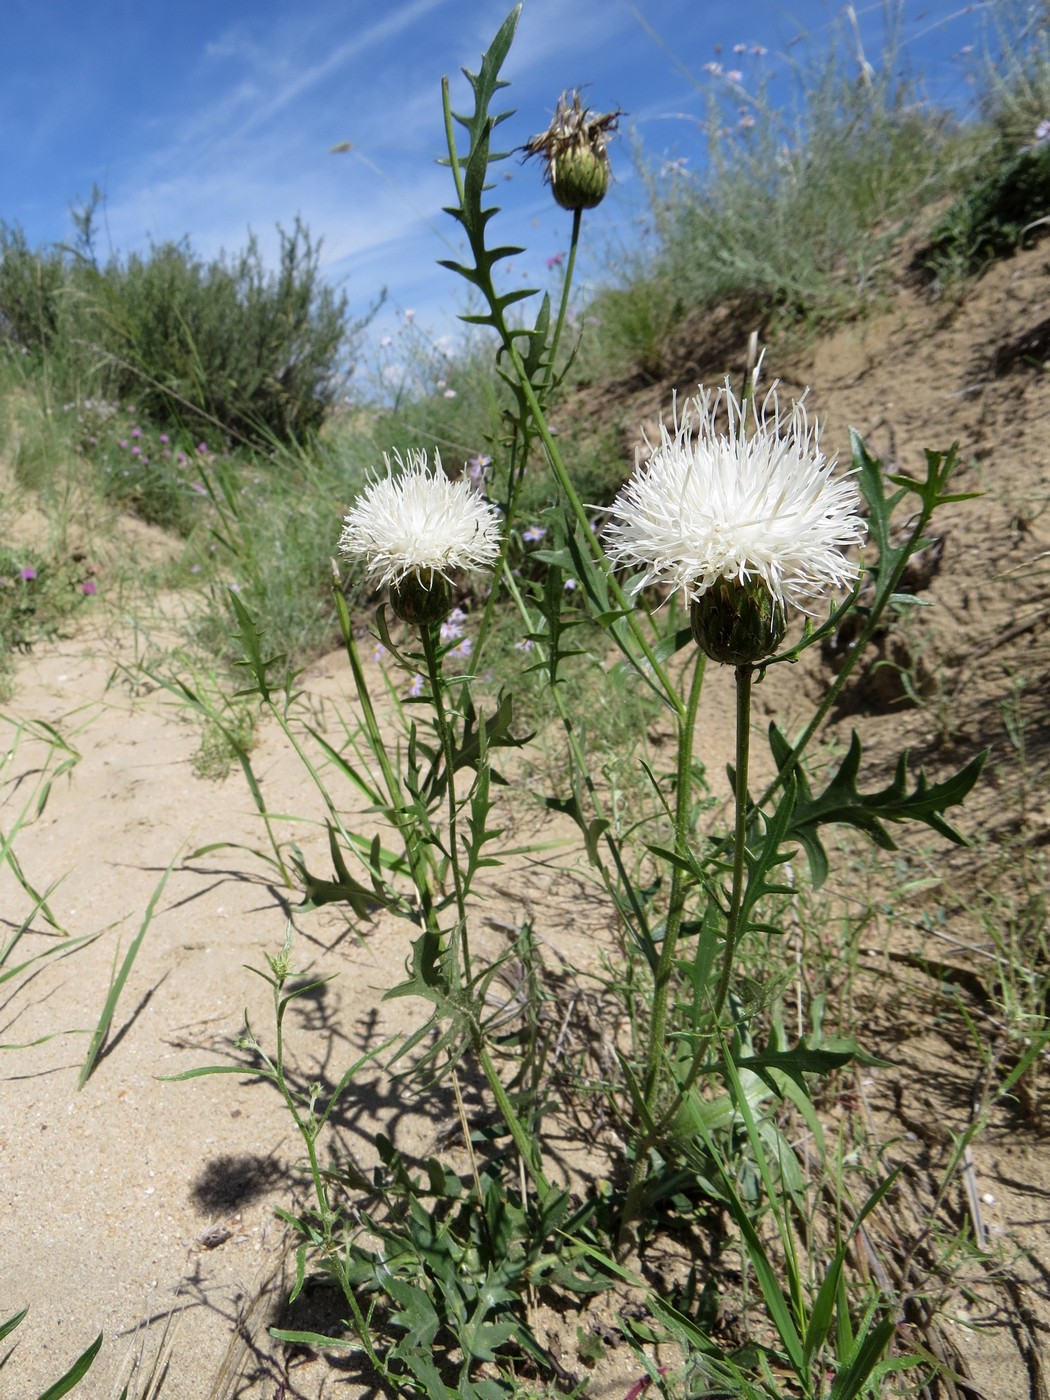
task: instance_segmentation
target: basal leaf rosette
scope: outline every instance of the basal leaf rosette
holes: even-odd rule
[[[703,390],[662,426],[656,445],[646,437],[634,472],[614,501],[603,539],[613,563],[641,570],[631,585],[634,592],[656,583],[682,592],[689,604],[694,639],[710,658],[728,664],[747,666],[774,653],[784,636],[788,608],[812,613],[823,596],[856,580],[857,566],[843,551],[863,541],[867,528],[859,514],[860,496],[850,476],[839,475],[819,447],[820,427],[799,400],[782,412],[775,384],[761,401],[738,402],[728,383],[715,394]]]
[[[418,626],[438,624],[448,616],[451,606],[451,576],[457,572],[474,573],[490,569],[499,557],[500,519],[497,508],[480,495],[467,475],[453,481],[444,472],[438,452],[431,470],[426,451],[410,450],[405,460],[395,451],[394,463],[385,455],[386,474],[370,481],[345,518],[338,548],[345,556],[364,563],[367,581],[378,587],[389,586],[393,610],[405,621]]]

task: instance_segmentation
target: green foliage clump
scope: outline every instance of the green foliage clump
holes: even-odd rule
[[[31,250],[21,229],[0,222],[0,346],[33,355],[34,359],[56,353],[61,331],[61,296],[68,272],[60,250]]]
[[[266,444],[299,440],[319,429],[335,400],[348,355],[363,324],[348,322],[347,299],[322,281],[319,244],[298,220],[291,234],[281,229],[277,269],[268,271],[254,236],[238,255],[205,261],[185,241],[152,246],[148,252],[98,263],[92,244],[92,206],[78,217],[78,249],[30,250],[21,231],[0,225],[0,343],[52,368],[67,397],[94,395],[117,400],[134,399],[144,415],[158,422],[182,421],[198,432],[204,424],[239,439]]]
[[[1046,232],[1050,213],[1050,140],[1017,151],[998,145],[982,164],[980,177],[971,182],[938,223],[920,257],[920,265],[938,275],[963,275],[975,272],[990,261],[1014,253],[1030,234],[1034,238]]]
[[[347,337],[346,300],[320,281],[318,246],[299,222],[291,235],[281,230],[278,271],[267,272],[254,237],[237,257],[204,263],[186,244],[166,244],[109,264],[83,291],[83,307],[97,343],[108,355],[112,391],[118,398],[134,395],[145,413],[157,419],[184,416],[219,424],[230,434],[247,439],[289,441],[317,430],[334,400],[340,359]]]

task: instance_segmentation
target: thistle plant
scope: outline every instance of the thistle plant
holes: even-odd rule
[[[826,1396],[874,1395],[886,1371],[913,1361],[884,1356],[895,1329],[891,1301],[871,1294],[854,1310],[844,1283],[850,1240],[889,1186],[882,1182],[831,1244],[825,1277],[808,1285],[793,1225],[801,1170],[775,1113],[790,1100],[823,1145],[811,1085],[859,1055],[852,1039],[786,1038],[771,999],[744,992],[738,954],[749,938],[776,932],[777,906],[792,893],[784,866],[801,848],[815,888],[828,877],[824,827],[849,826],[892,850],[891,825],[917,820],[951,841],[963,840],[945,816],[977,782],[981,759],[939,783],[912,772],[905,752],[888,786],[863,791],[858,738],[821,791],[812,790],[805,754],[875,631],[898,605],[901,574],[949,493],[955,453],[927,453],[925,477],[889,477],[855,437],[847,472],[826,456],[803,402],[785,408],[756,372],[741,390],[700,391],[640,452],[636,468],[596,531],[549,425],[573,265],[570,257],[557,316],[543,296],[531,325],[509,321],[509,309],[530,293],[500,291],[501,262],[519,250],[489,246],[491,170],[493,134],[510,114],[490,111],[519,15],[513,10],[469,81],[475,110],[458,116],[443,86],[454,216],[465,233],[470,261],[449,265],[480,294],[484,308],[468,318],[495,333],[494,360],[514,399],[503,440],[490,444],[494,506],[466,465],[451,475],[419,453],[389,461],[347,513],[339,545],[347,565],[390,594],[373,619],[390,664],[425,681],[409,707],[394,697],[399,739],[383,736],[340,578],[334,591],[361,716],[342,750],[325,741],[326,759],[367,799],[377,830],[351,832],[317,767],[309,769],[325,799],[333,875],[319,876],[295,856],[306,908],[342,903],[362,928],[381,910],[413,928],[404,981],[386,994],[421,998],[429,1014],[394,1050],[388,1065],[410,1087],[450,1080],[471,1164],[466,1180],[436,1158],[415,1174],[381,1133],[375,1181],[344,1178],[346,1188],[373,1194],[370,1207],[340,1216],[316,1147],[328,1115],[294,1109],[319,1199],[298,1221],[301,1283],[309,1257],[342,1287],[361,1348],[399,1394],[484,1398],[512,1393],[514,1359],[559,1372],[529,1325],[529,1303],[543,1287],[586,1292],[645,1277],[646,1251],[669,1200],[717,1199],[735,1221],[776,1337],[750,1371],[723,1354],[682,1309],[649,1294],[650,1315],[736,1394]],[[527,926],[516,944],[529,990],[516,1031],[491,1001],[502,959],[483,959],[470,933],[485,875],[512,855],[492,817],[496,784],[523,802],[527,785],[496,751],[524,749],[509,689],[485,703],[473,676],[450,677],[444,662],[460,631],[447,625],[456,588],[470,581],[486,605],[473,656],[479,672],[497,609],[516,616],[564,739],[564,785],[545,802],[571,818],[622,941],[608,952],[631,1010],[632,1038],[616,1045],[620,1075],[596,1090],[618,1135],[602,1174],[613,1184],[568,1182],[545,1146],[542,1056],[533,1005],[540,979]],[[624,829],[612,819],[563,681],[570,666],[587,664],[586,635],[594,652],[620,651],[620,669],[653,698],[674,733],[672,771],[644,768],[655,814]],[[768,736],[776,777],[756,796],[748,780],[752,685],[772,666],[795,661],[855,613],[859,638],[808,722],[793,740],[772,724]],[[732,824],[703,826],[694,748],[709,661],[734,667],[737,695]],[[555,198],[572,211],[574,253],[588,201],[557,183],[587,155],[606,173],[613,116],[595,119],[563,97],[552,131],[527,148],[544,156]],[[560,492],[535,558],[543,575],[522,582],[508,558],[523,463],[538,447]],[[264,700],[272,693],[265,650],[242,604],[234,599],[250,675]],[[458,1076],[477,1067],[489,1095],[482,1122],[468,1122]],[[756,1195],[747,1200],[728,1161],[731,1143],[751,1155]],[[290,951],[270,967],[281,1026]],[[755,1226],[763,1203],[775,1222],[779,1257]],[[282,1039],[279,1054],[264,1060],[286,1097]],[[785,643],[795,613],[805,615],[800,637]],[[375,1336],[386,1327],[397,1337],[385,1353]],[[277,712],[298,747],[287,707]],[[609,680],[594,664],[589,683]]]

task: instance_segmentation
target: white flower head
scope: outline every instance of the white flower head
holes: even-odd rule
[[[393,458],[399,470],[395,475],[389,456],[384,456],[386,475],[372,479],[345,518],[338,548],[346,555],[364,561],[368,579],[379,586],[399,585],[410,576],[448,579],[454,571],[474,572],[493,566],[499,554],[500,523],[498,509],[482,497],[466,475],[453,482],[445,475],[437,451],[433,470],[429,469],[426,451],[410,450],[405,461],[396,451]]]
[[[634,472],[610,508],[611,523],[603,533],[607,552],[615,563],[642,568],[633,591],[658,582],[682,591],[691,604],[722,580],[745,585],[761,579],[775,603],[809,612],[822,593],[854,581],[858,569],[841,551],[863,541],[867,527],[858,514],[859,493],[849,476],[835,476],[834,465],[819,449],[819,423],[810,420],[801,400],[783,415],[774,384],[760,404],[753,398],[742,406],[727,383],[716,395],[703,390],[674,415],[672,432],[663,424],[657,445],[646,439]]]

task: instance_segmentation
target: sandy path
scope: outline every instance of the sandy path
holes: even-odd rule
[[[0,1010],[0,1041],[25,1043],[56,1029],[93,1027],[105,1001],[115,958],[123,955],[169,862],[175,864],[118,1007],[106,1052],[82,1092],[75,1087],[88,1036],[67,1034],[30,1050],[7,1050],[0,1134],[5,1228],[0,1234],[4,1316],[31,1306],[0,1376],[0,1394],[13,1400],[41,1390],[102,1330],[107,1340],[80,1395],[108,1397],[137,1349],[135,1330],[175,1312],[174,1365],[162,1391],[166,1400],[200,1400],[227,1353],[237,1312],[281,1260],[283,1228],[273,1218],[274,1201],[287,1200],[287,1170],[299,1155],[288,1119],[268,1084],[228,1077],[164,1084],[157,1077],[229,1058],[247,1005],[264,1040],[270,1029],[266,987],[242,967],[279,948],[285,931],[284,896],[261,862],[238,850],[187,861],[189,851],[219,840],[261,845],[263,832],[239,771],[220,784],[201,781],[191,769],[198,733],[160,691],[138,698],[111,679],[115,662],[129,659],[118,640],[84,637],[27,658],[10,712],[53,722],[83,756],[56,784],[42,815],[17,835],[16,852],[27,878],[39,888],[64,875],[48,906],[70,934],[102,932],[97,941],[44,971]],[[332,958],[323,944],[340,936],[338,919],[313,915],[295,949],[301,966],[345,974],[326,997],[303,1049],[314,1062],[336,1051],[336,1036],[352,1041],[381,1034],[384,1013],[372,988],[393,984],[402,955],[392,940],[343,938]],[[312,811],[300,769],[277,732],[264,731],[253,758],[274,811]],[[8,821],[44,750],[23,738],[3,793]],[[4,921],[17,927],[28,911],[28,900],[6,865],[0,874]],[[199,1240],[209,1226],[231,1231],[223,1245],[207,1250]],[[341,687],[324,664],[310,676],[320,692]],[[365,1007],[376,1012],[367,1030],[355,1028]],[[295,838],[308,849],[315,833],[299,827]],[[341,1007],[347,988],[355,988],[357,1006]]]

